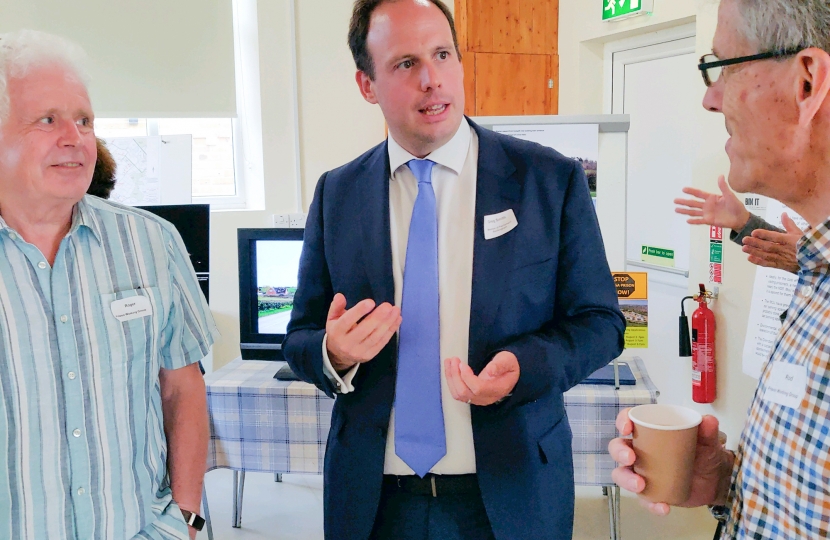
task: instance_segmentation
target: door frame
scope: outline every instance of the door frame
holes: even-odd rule
[[[696,36],[696,22],[689,23],[657,31],[605,43],[603,57],[603,114],[611,114],[614,109],[614,55],[620,53],[662,44],[666,44]],[[669,54],[660,53],[654,54],[645,54],[635,59],[630,59],[623,63],[634,63],[658,59],[679,54],[686,54],[695,50],[685,46],[682,50],[672,48]]]

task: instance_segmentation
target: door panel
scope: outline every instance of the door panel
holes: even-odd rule
[[[552,75],[553,55],[495,54],[480,54],[475,57],[475,95],[477,116],[529,115],[555,114],[559,104],[553,101],[554,90],[547,87]]]
[[[463,0],[467,8],[466,16],[470,24],[468,36],[468,46],[473,52],[494,53],[553,54],[558,53],[558,2],[547,0]]]
[[[476,116],[476,74],[476,54],[472,52],[464,52],[462,55],[462,64],[464,72],[465,107],[463,112],[468,116]]]

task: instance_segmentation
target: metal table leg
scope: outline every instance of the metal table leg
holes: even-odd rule
[[[274,481],[277,482],[282,482],[282,474],[280,473],[275,473],[274,476]]]
[[[609,522],[610,540],[617,540],[616,532],[617,532],[616,524],[615,507],[613,497],[613,488],[606,486],[602,486],[603,494],[607,499],[609,515]]]
[[[240,471],[234,470],[233,508],[232,523],[232,528],[241,528],[241,513],[244,489],[245,471]]]
[[[203,484],[202,499],[202,504],[204,512],[205,520],[205,524],[207,532],[208,540],[214,540],[211,521],[210,514],[205,486]]]
[[[614,490],[615,508],[614,516],[615,526],[615,533],[614,540],[621,540],[621,511],[620,507],[621,501],[621,494],[619,486],[615,485],[613,489]]]

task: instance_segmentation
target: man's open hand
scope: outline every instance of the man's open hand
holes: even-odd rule
[[[385,302],[375,308],[375,302],[370,299],[363,300],[350,309],[346,311],[347,301],[343,294],[339,293],[334,296],[328,315],[326,326],[326,347],[332,366],[339,371],[348,369],[357,364],[367,362],[376,356],[386,345],[398,329],[401,323],[400,309]]]
[[[472,369],[457,358],[450,358],[445,361],[445,372],[450,391],[454,399],[470,404],[484,406],[493,404],[509,395],[518,382],[520,371],[518,360],[512,352],[502,351],[495,355],[478,376],[475,375]]]
[[[796,275],[800,269],[796,256],[797,242],[804,235],[801,230],[785,212],[782,216],[782,223],[786,231],[784,233],[762,229],[756,229],[751,236],[743,239],[743,251],[748,254],[748,262],[761,266],[781,269]]]

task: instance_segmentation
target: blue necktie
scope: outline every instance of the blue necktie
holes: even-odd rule
[[[399,332],[399,352],[395,400],[395,453],[420,476],[424,476],[446,453],[446,440],[441,398],[439,327],[438,234],[436,203],[431,177],[434,162],[427,160],[412,160],[407,163],[418,181],[418,193],[413,210],[409,232],[404,273],[401,313],[402,321]]]

